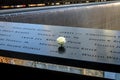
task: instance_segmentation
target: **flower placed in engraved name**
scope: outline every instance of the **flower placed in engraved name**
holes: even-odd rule
[[[57,39],[57,43],[61,45],[62,47],[66,42],[66,41],[65,37],[58,37]]]

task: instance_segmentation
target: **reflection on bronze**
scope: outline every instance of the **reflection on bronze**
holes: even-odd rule
[[[42,69],[46,69],[58,71],[66,72],[70,73],[79,74],[91,76],[102,77],[104,77],[104,74],[103,76],[104,72],[102,71],[89,69],[81,68],[74,67],[68,66],[58,65],[56,64],[46,63],[33,61],[20,59],[13,58],[5,57],[0,56],[0,63],[4,63],[16,65],[24,66],[38,68]]]
[[[11,59],[11,58],[0,57],[0,62],[5,63],[10,63]]]

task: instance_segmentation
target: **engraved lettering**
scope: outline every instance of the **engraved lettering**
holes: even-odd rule
[[[7,44],[7,46],[12,47],[21,48],[21,46],[12,44]]]
[[[13,29],[23,29],[20,27],[15,27],[14,25]]]
[[[36,38],[33,40],[43,40],[40,38]]]
[[[34,31],[35,29],[36,28],[32,28],[28,27],[30,28],[22,28],[25,30],[30,30]]]
[[[89,38],[89,40],[94,41],[106,41],[103,39],[99,39]]]
[[[0,41],[4,41],[4,38],[0,38]]]
[[[79,49],[79,47],[71,46],[64,46],[67,48],[75,49]]]
[[[23,48],[27,49],[36,50],[40,50],[40,48],[28,46],[23,46]]]
[[[45,36],[56,36],[52,34],[51,34],[39,33],[38,34],[38,35]]]
[[[81,50],[93,51],[96,51],[96,49],[88,48],[86,48],[82,47]]]
[[[47,32],[51,32],[51,30],[39,29],[36,30],[38,31],[42,31]]]
[[[29,34],[29,32],[17,31],[15,31],[15,33],[24,34]]]
[[[120,54],[120,51],[110,51],[111,53],[115,53]]]
[[[120,43],[120,41],[119,40],[115,40],[112,42],[119,43]]]
[[[33,37],[23,36],[21,37],[24,39],[35,39]]]
[[[64,35],[60,35],[58,36],[62,36],[66,38],[72,38],[70,36]]]
[[[10,35],[6,34],[4,34],[0,33],[0,36],[10,37]]]
[[[116,46],[109,44],[104,44],[96,43],[93,45],[103,47],[110,47],[114,48]]]
[[[45,39],[48,41],[54,41],[55,42],[57,40],[51,39]]]
[[[87,56],[91,57],[100,58],[105,58],[105,56],[98,55],[92,54],[90,54],[82,53],[82,56],[86,56],[87,58]]]
[[[9,33],[14,31],[12,30],[1,30],[4,32],[9,32]]]
[[[71,41],[66,41],[69,43],[77,44],[81,44],[81,42]]]
[[[101,34],[90,33],[86,33],[86,35],[95,36],[107,37],[111,37],[116,38],[116,37],[117,36],[113,35]]]
[[[65,31],[59,33],[68,34],[74,34],[74,32],[63,32]]]
[[[6,41],[12,42],[16,42],[20,43],[22,42],[18,40],[6,39]]]
[[[4,43],[0,43],[0,46],[5,46],[5,44]]]

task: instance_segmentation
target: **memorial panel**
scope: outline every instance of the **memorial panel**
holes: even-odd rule
[[[4,22],[0,22],[0,54],[2,50],[4,50],[25,53],[29,55],[31,54],[35,55],[53,57],[81,61],[93,62],[117,65],[120,65],[120,31],[109,30],[97,29],[84,28],[72,27],[59,26],[34,24],[18,23]],[[64,45],[62,49],[61,48],[59,44],[57,43],[56,39],[61,36],[65,37],[67,42]]]

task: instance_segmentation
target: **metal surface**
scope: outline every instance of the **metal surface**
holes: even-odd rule
[[[47,5],[52,5],[52,3],[56,3],[65,4],[66,2],[73,3],[80,3],[85,2],[83,3],[88,2],[95,2],[100,0],[29,0],[31,1],[27,0],[21,0],[23,1],[19,0],[18,1],[14,0],[8,0],[10,1],[6,0],[0,0],[0,4],[1,2],[0,6],[4,5],[8,6],[9,5],[20,5],[25,4],[26,6],[30,4],[36,4],[45,3]],[[108,0],[105,0],[106,1]],[[103,0],[103,1],[104,1],[104,0]]]
[[[74,60],[81,60],[85,61],[102,63],[111,64],[120,65],[120,32],[118,31],[106,30],[96,29],[82,28],[64,27],[60,26],[42,25],[31,24],[15,23],[4,22],[0,22],[0,50],[5,50],[19,52],[23,52],[27,54],[41,55],[54,57],[63,58]],[[59,36],[63,36],[66,38],[67,42],[64,46],[64,50],[65,49],[61,54],[61,51],[59,51],[59,46],[56,41],[56,40]]]
[[[70,5],[58,6],[47,7],[41,8],[32,8],[31,11],[29,7],[29,9],[19,9],[11,11],[4,14],[4,10],[0,10],[0,12],[3,14],[0,14],[0,21],[20,22],[29,23],[46,24],[53,25],[70,26],[82,27],[93,28],[105,29],[120,30],[120,26],[119,28],[120,22],[120,2],[99,2],[95,3],[79,4]]]

